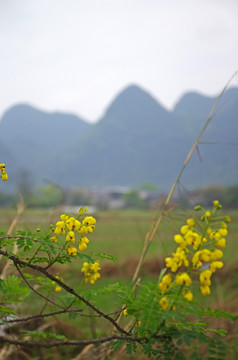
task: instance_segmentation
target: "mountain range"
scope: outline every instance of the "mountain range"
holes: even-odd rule
[[[14,189],[23,172],[31,178],[36,186],[48,181],[56,183],[65,188],[82,187],[100,187],[118,185],[138,187],[147,181],[156,184],[159,190],[167,191],[176,178],[189,151],[204,125],[215,102],[217,97],[208,97],[195,92],[190,92],[182,96],[171,111],[166,110],[150,93],[135,85],[131,85],[120,92],[110,104],[102,117],[93,125],[79,117],[71,114],[43,112],[27,104],[15,105],[5,112],[0,122],[0,162],[5,162],[9,176],[8,187]],[[216,108],[211,122],[201,140],[204,144],[199,145],[199,153],[194,154],[181,179],[184,186],[191,188],[212,184],[229,185],[238,183],[238,88],[230,88],[225,92]]]

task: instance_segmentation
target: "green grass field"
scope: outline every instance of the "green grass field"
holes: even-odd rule
[[[106,277],[121,277],[129,279],[135,269],[139,257],[142,250],[145,237],[155,213],[153,211],[137,210],[120,210],[116,211],[103,211],[92,215],[97,219],[96,230],[89,236],[90,240],[88,249],[84,252],[90,255],[99,252],[113,255],[118,259],[115,264],[104,259],[102,265],[105,269],[105,273]],[[171,255],[170,254],[177,247],[173,240],[173,235],[177,233],[187,217],[193,215],[192,211],[186,210],[187,211],[175,210],[167,213],[159,227],[147,254],[145,261],[145,273],[150,276],[158,277],[160,268],[164,266],[164,258]],[[225,264],[224,268],[220,271],[221,277],[227,277],[226,282],[237,283],[235,272],[237,260],[238,213],[237,210],[223,212],[228,214],[232,220],[229,226],[229,234],[227,238],[227,246],[224,252],[224,256],[223,260]],[[50,223],[54,224],[59,218],[60,212],[45,210],[27,209],[20,218],[16,228],[31,231],[41,227],[44,231],[48,231]],[[0,229],[7,231],[16,213],[15,209],[0,209]],[[81,266],[74,262],[68,270],[70,272]],[[156,266],[159,270],[156,274]]]
[[[117,257],[120,264],[131,258],[136,258],[140,255],[143,245],[145,237],[155,213],[153,211],[137,210],[119,210],[117,211],[104,211],[93,214],[97,221],[96,229],[90,236],[90,244],[86,253],[95,252],[102,252],[109,253]],[[168,255],[175,246],[173,239],[173,235],[178,232],[180,228],[187,216],[195,215],[191,210],[182,211],[175,210],[166,214],[155,236],[147,255],[147,259],[156,258],[163,258]],[[27,209],[19,219],[16,229],[21,229],[29,231],[33,231],[39,227],[46,231],[49,229],[50,223],[54,224],[59,218],[60,212],[45,210]],[[223,211],[231,217],[232,221],[229,227],[229,231],[227,247],[224,252],[225,260],[229,262],[229,265],[233,265],[236,261],[236,252],[237,246],[236,241],[238,233],[238,210]],[[17,212],[13,209],[0,209],[0,227],[3,231],[7,231]]]
[[[151,211],[137,210],[121,210],[119,211],[103,211],[92,215],[97,219],[96,230],[89,236],[90,242],[85,253],[90,254],[101,252],[113,255],[118,259],[115,263],[107,260],[102,260],[102,278],[93,286],[96,291],[99,287],[105,287],[118,281],[130,283],[142,249],[145,237],[155,213]],[[233,219],[229,227],[229,234],[227,238],[227,247],[224,251],[224,269],[218,270],[214,278],[211,296],[203,298],[198,292],[194,295],[198,300],[202,300],[204,304],[237,314],[238,306],[236,301],[238,293],[237,256],[238,216],[238,210],[223,211]],[[155,236],[147,254],[141,273],[142,282],[149,280],[157,282],[160,271],[164,266],[164,258],[170,256],[176,245],[173,239],[173,235],[178,232],[187,217],[193,215],[192,211],[173,210],[169,212],[164,218]],[[40,227],[46,232],[49,228],[50,223],[54,224],[59,218],[60,212],[45,210],[27,209],[22,215],[17,225],[17,229],[32,231]],[[87,318],[68,319],[68,315],[61,318],[62,334],[67,329],[68,335],[71,331],[76,334],[86,337],[91,336],[93,331],[98,336],[106,335],[107,330],[97,318],[88,322]],[[74,262],[62,266],[56,265],[53,270],[61,276],[76,290],[80,290],[80,283],[82,278],[81,269],[82,263]],[[105,311],[109,312],[120,309],[120,300],[110,295],[98,295],[94,300],[95,304]],[[0,229],[7,231],[16,213],[15,209],[0,209]],[[23,315],[25,311],[35,314],[38,305],[38,301],[35,295],[31,295],[25,309],[22,309]],[[235,325],[228,330],[235,336],[238,331]],[[231,325],[221,322],[220,327],[227,329]]]

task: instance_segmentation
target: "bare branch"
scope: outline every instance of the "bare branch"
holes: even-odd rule
[[[54,276],[46,271],[45,269],[38,265],[33,264],[29,264],[25,261],[21,260],[15,256],[10,254],[6,251],[0,250],[0,254],[11,259],[16,267],[20,270],[18,265],[25,267],[28,267],[39,272],[43,274],[48,278],[55,282],[63,288],[69,293],[73,295],[77,298],[84,303],[98,314],[103,317],[114,325],[117,330],[124,334],[129,335],[129,333],[119,326],[115,320],[107,314],[106,314],[82,296],[59,279]],[[32,291],[36,292],[35,290]]]
[[[67,340],[57,341],[47,342],[29,341],[11,339],[1,336],[0,337],[0,343],[7,343],[15,345],[17,345],[25,347],[38,347],[49,348],[57,346],[74,346],[81,345],[98,344],[112,341],[113,340],[123,340],[133,342],[139,342],[148,341],[148,338],[144,337],[123,336],[115,335],[110,335],[110,336],[89,340]]]
[[[17,263],[14,262],[14,264],[16,268],[20,274],[23,279],[31,290],[39,296],[41,297],[48,302],[49,302],[57,307],[58,307],[64,310],[68,310],[66,308],[61,306],[62,305],[57,304],[37,291],[35,290],[27,280],[22,272],[19,267]]]
[[[100,318],[103,316],[99,315],[92,315],[81,313],[82,311],[82,309],[75,310],[65,309],[66,310],[62,310],[49,313],[32,315],[32,316],[17,318],[4,320],[2,319],[0,320],[4,323],[12,323],[25,322],[41,318],[49,317],[66,313],[71,313],[79,315],[77,316],[92,318]],[[116,315],[121,312],[120,310],[112,313],[106,314],[110,316],[112,315]]]

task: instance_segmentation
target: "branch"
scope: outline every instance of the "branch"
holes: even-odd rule
[[[11,323],[24,322],[34,320],[39,318],[43,318],[52,316],[62,314],[67,312],[74,313],[80,312],[82,311],[81,309],[77,310],[72,310],[64,309],[66,310],[62,310],[49,313],[42,314],[38,314],[26,317],[17,318],[13,319],[3,320],[1,318],[1,320],[4,324],[7,323]]]
[[[43,318],[52,316],[59,315],[65,313],[72,313],[77,314],[82,317],[95,318],[99,318],[103,316],[99,315],[92,315],[80,313],[83,310],[81,309],[76,310],[64,309],[66,310],[62,310],[49,313],[32,315],[32,316],[17,318],[13,319],[3,320],[1,318],[2,323],[6,324],[10,323],[14,323],[23,322],[34,320],[39,318]],[[109,315],[115,315],[119,313],[120,311],[120,310],[112,313],[106,314]]]
[[[112,341],[113,340],[123,340],[127,341],[136,342],[148,341],[148,338],[144,337],[123,336],[115,335],[110,335],[110,336],[89,340],[69,340],[55,341],[44,343],[45,342],[40,342],[34,341],[36,342],[17,340],[11,339],[1,336],[0,337],[0,343],[6,343],[27,347],[37,347],[50,348],[56,346],[74,346],[81,345],[98,344]]]
[[[23,279],[31,290],[39,296],[41,297],[48,302],[49,302],[57,307],[58,307],[64,310],[68,310],[67,309],[58,304],[57,304],[37,291],[35,290],[27,280],[22,272],[19,267],[18,264],[13,261],[16,268],[20,274]]]
[[[6,251],[0,250],[0,254],[11,259],[16,267],[20,270],[18,266],[19,265],[24,267],[28,267],[39,272],[43,274],[48,278],[55,282],[63,288],[69,293],[73,295],[77,298],[84,303],[98,314],[106,319],[110,322],[115,326],[117,330],[126,335],[129,335],[129,333],[119,326],[115,320],[92,304],[82,296],[78,294],[75,290],[71,288],[60,280],[49,273],[43,268],[41,266],[33,264],[30,264],[25,261],[19,259],[15,256],[10,254]]]

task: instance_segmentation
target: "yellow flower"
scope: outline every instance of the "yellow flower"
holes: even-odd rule
[[[1,163],[0,164],[0,170],[2,173],[5,169],[5,164]]]
[[[226,246],[226,239],[224,238],[219,239],[217,242],[216,240],[215,246],[219,247],[220,248],[225,248]]]
[[[227,229],[227,224],[225,222],[221,222],[220,226],[221,226],[222,229]],[[226,217],[225,216],[225,218],[226,218]]]
[[[96,224],[96,219],[91,216],[87,216],[83,221],[83,225],[92,225]]]
[[[165,263],[167,268],[171,268],[172,273],[173,272],[176,272],[178,268],[178,264],[177,263],[174,259],[175,258],[168,257],[166,258],[165,259]]]
[[[206,296],[210,294],[210,287],[206,285],[201,285],[200,288],[200,290],[203,296]]]
[[[186,234],[189,229],[189,226],[187,225],[183,225],[185,226],[182,226],[180,230],[181,234],[184,234],[182,235]]]
[[[201,260],[200,259],[200,255],[201,251],[199,251],[195,253],[192,259],[193,268],[196,269],[197,269],[203,265]]]
[[[171,268],[172,273],[173,272],[176,272],[178,268],[184,264],[185,266],[189,266],[189,262],[187,259],[187,253],[186,249],[179,247],[178,246],[175,253],[172,253],[172,259],[171,257],[165,258],[166,267]]]
[[[192,301],[193,299],[193,295],[191,291],[187,289],[183,291],[183,294],[184,298],[188,300],[188,301]]]
[[[91,263],[84,262],[82,267],[81,272],[83,272],[85,276],[85,282],[89,282],[92,284],[94,284],[97,279],[100,278],[99,270],[101,269],[98,261]]]
[[[206,262],[210,261],[211,253],[211,251],[207,249],[203,249],[202,251],[201,249],[200,259],[204,262]]]
[[[183,285],[190,286],[192,282],[191,278],[190,277],[187,273],[183,273],[176,275],[175,282],[179,285]]]
[[[184,237],[188,245],[192,245],[195,250],[197,250],[200,245],[201,245],[202,241],[202,237],[197,233],[193,231],[189,230],[185,235]]]
[[[70,217],[66,222],[67,227],[69,231],[72,231],[79,230],[81,226],[81,224],[78,220],[73,217]]]
[[[201,283],[201,285],[205,285],[210,286],[211,284],[211,280],[210,280],[212,273],[212,271],[210,270],[203,270],[200,274],[199,278]]]
[[[89,283],[94,284],[98,278],[100,278],[101,275],[98,273],[96,273],[92,275],[91,276],[90,278],[86,278],[85,281],[87,282],[91,282]]]
[[[224,264],[223,263],[222,261],[214,261],[210,263],[210,271],[211,269],[212,273],[215,273],[217,269],[218,269],[222,268]]]
[[[194,219],[190,218],[192,219],[187,219],[187,221],[186,221],[188,226],[190,227],[194,227],[195,223]]]
[[[57,237],[55,236],[51,237],[50,236],[50,240],[55,243],[57,242]]]
[[[96,261],[93,263],[91,263],[91,270],[95,271],[93,272],[98,272],[101,268],[99,262],[100,261]]]
[[[200,251],[197,251],[194,255],[192,259],[193,268],[196,269],[197,269],[203,265],[203,262],[209,262],[211,258],[211,253],[208,249],[204,249]]]
[[[62,287],[58,286],[55,287],[55,292],[60,292],[62,289]]]
[[[128,312],[127,308],[123,310],[123,314],[126,318],[128,316]]]
[[[140,327],[141,326],[141,322],[142,321],[138,320],[135,325],[136,327]]]
[[[211,252],[210,262],[211,261],[215,261],[221,259],[223,256],[223,252],[221,250],[217,249],[215,249],[215,250]]]
[[[206,211],[205,213],[205,217],[208,218],[212,217],[211,216],[211,212],[210,211]]]
[[[8,177],[7,173],[4,171],[2,171],[1,177],[3,181],[7,181]]]
[[[228,231],[227,228],[222,228],[218,230],[221,236],[227,236],[228,235]]]
[[[76,256],[77,254],[77,249],[75,247],[71,246],[70,245],[67,249],[68,254],[72,256]]]
[[[73,231],[69,231],[67,234],[66,239],[67,242],[73,242],[74,244],[75,240],[75,233]]]
[[[65,234],[65,230],[63,229],[65,229],[65,225],[64,221],[58,221],[56,224],[55,233],[58,235],[62,234],[61,233]]]
[[[219,205],[219,201],[218,200],[214,200],[213,202],[213,206],[216,207],[220,206]]]
[[[94,228],[95,230],[95,225],[88,225],[90,226],[85,226],[85,228],[84,233],[87,234],[93,232]]]
[[[79,241],[79,245],[78,246],[80,251],[82,251],[86,249],[87,248],[87,244],[89,241],[87,237],[83,236],[82,236]]]
[[[174,235],[174,241],[180,245],[180,247],[186,247],[186,242],[183,237],[183,236],[179,234],[175,234],[177,235]]]
[[[61,220],[65,222],[69,219],[69,216],[67,214],[63,214],[61,215],[60,216]]]
[[[189,250],[182,248],[178,247],[176,251],[175,258],[179,259],[179,261],[180,261],[187,267],[189,266],[189,262],[187,258],[187,256],[189,252]]]
[[[79,230],[77,231],[81,234],[87,233],[86,232],[86,228],[88,227],[85,226],[81,226]]]
[[[159,305],[163,308],[161,309],[166,310],[168,308],[169,304],[169,303],[166,296],[162,298],[161,298],[159,302]]]
[[[220,232],[217,232],[213,233],[213,239],[217,240],[218,241],[221,237],[221,236]]]
[[[171,284],[172,280],[172,278],[171,274],[167,274],[163,276],[162,280],[159,285],[159,287],[161,290],[162,294],[164,294],[168,289]]]

